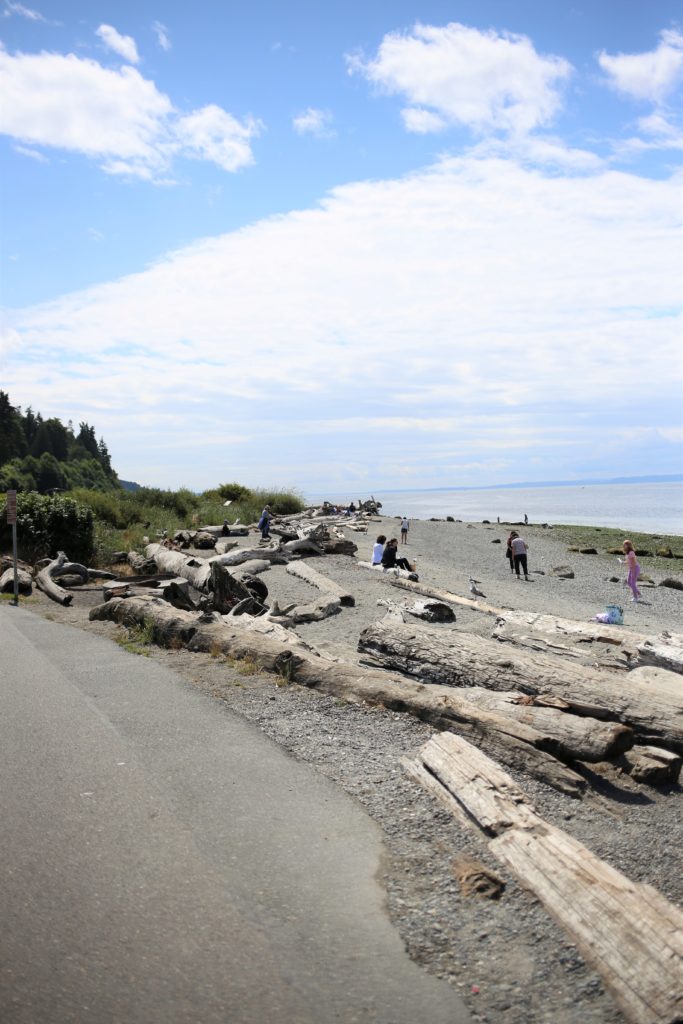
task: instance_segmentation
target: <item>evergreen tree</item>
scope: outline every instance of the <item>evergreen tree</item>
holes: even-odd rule
[[[27,448],[20,411],[12,406],[7,395],[4,391],[0,391],[0,466],[14,458],[25,455]]]

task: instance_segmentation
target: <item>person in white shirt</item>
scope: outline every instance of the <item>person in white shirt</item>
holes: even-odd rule
[[[408,519],[404,516],[401,521],[400,531],[401,539],[401,544],[407,544],[407,538],[409,527],[409,523]]]
[[[373,547],[371,560],[373,565],[381,564],[382,560],[382,556],[386,539],[385,535],[380,534],[377,538]]]
[[[511,547],[514,560],[515,571],[518,579],[520,578],[520,569],[523,570],[525,580],[529,581],[527,562],[527,555],[528,547],[525,541],[520,537],[516,531],[511,532]]]

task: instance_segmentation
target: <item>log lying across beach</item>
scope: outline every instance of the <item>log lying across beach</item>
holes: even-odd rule
[[[583,720],[549,707],[527,707],[521,712],[513,706],[520,694],[497,694],[499,706],[483,707],[468,699],[467,691],[454,692],[451,687],[427,686],[386,672],[328,659],[316,652],[302,651],[294,634],[284,640],[281,632],[276,638],[253,632],[251,616],[225,619],[215,615],[201,615],[178,611],[157,598],[140,598],[114,599],[91,610],[91,619],[107,619],[128,625],[153,624],[155,642],[165,646],[220,653],[235,659],[250,659],[260,670],[272,672],[297,683],[352,702],[363,702],[414,715],[440,729],[455,729],[509,765],[515,767],[572,796],[579,796],[586,786],[585,780],[557,759],[600,760],[629,748],[633,740],[629,730],[620,725]],[[506,711],[506,697],[511,706]]]
[[[632,727],[639,741],[683,752],[683,707],[680,676],[662,670],[642,668],[620,675],[593,669],[570,660],[519,649],[454,629],[442,630],[423,625],[403,625],[385,619],[366,628],[359,639],[359,650],[372,658],[373,663],[417,677],[423,682],[458,687],[478,686],[490,690],[513,690],[534,696],[546,694],[561,698],[573,713],[622,722]]]
[[[632,882],[569,835],[540,818],[512,778],[484,754],[458,736],[443,733],[429,741],[414,760],[405,763],[406,770],[456,816],[462,824],[480,829],[489,839],[488,848],[516,877],[520,884],[532,892],[569,935],[587,962],[597,971],[629,1024],[674,1024],[683,1020],[683,913],[651,886]]]
[[[305,561],[297,561],[287,565],[286,572],[302,579],[323,592],[338,598],[342,606],[349,607],[355,606],[355,597],[335,582],[319,572]]]
[[[656,666],[683,674],[683,635],[667,632],[654,636],[625,630],[618,625],[606,625],[593,622],[581,622],[546,614],[517,611],[503,611],[496,623],[492,636],[500,640],[537,649],[580,657],[593,656],[606,666],[628,670],[637,664]]]

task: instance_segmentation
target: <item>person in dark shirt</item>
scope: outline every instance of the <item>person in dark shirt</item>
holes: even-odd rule
[[[382,565],[386,568],[392,568],[396,567],[411,571],[407,559],[397,557],[398,542],[397,538],[391,538],[386,544],[382,556]]]

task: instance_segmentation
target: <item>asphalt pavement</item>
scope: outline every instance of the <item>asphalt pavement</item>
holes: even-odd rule
[[[465,1024],[470,1018],[453,989],[412,963],[386,914],[379,874],[382,852],[380,831],[359,805],[310,767],[296,761],[249,723],[152,660],[126,653],[109,640],[49,621],[22,608],[0,605],[0,1020],[5,1024],[375,1024]]]

